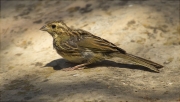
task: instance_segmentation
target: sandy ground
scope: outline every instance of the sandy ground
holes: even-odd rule
[[[0,53],[0,101],[19,101],[42,102],[126,102],[147,102],[180,102],[180,18],[180,0],[148,0],[144,1],[132,0],[117,0],[113,1],[99,0],[82,1],[84,0],[70,1],[71,0],[63,1],[55,0],[49,1],[44,0],[40,1],[36,0],[1,0],[1,17],[0,22],[1,26],[0,39],[1,48]],[[48,21],[53,21],[56,20],[64,20],[70,27],[83,29],[108,40],[114,43],[128,52],[151,60],[166,66],[160,70],[160,73],[155,73],[142,66],[136,65],[131,62],[117,58],[88,66],[87,69],[64,72],[60,69],[73,66],[56,53],[52,46],[52,38],[48,33],[38,30]]]

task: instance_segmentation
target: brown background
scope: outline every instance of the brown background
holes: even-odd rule
[[[116,102],[123,101],[135,102],[133,101],[143,102],[147,101],[151,102],[180,101],[180,26],[179,22],[180,12],[179,0],[116,0],[112,1],[100,0],[95,1],[95,0],[86,1],[80,0],[74,1],[66,0],[40,0],[42,1],[34,0],[1,0],[1,17],[0,22],[1,26],[0,39],[1,46],[0,55],[0,101],[19,101],[68,102]],[[67,72],[61,70],[61,68],[72,66],[58,55],[52,47],[52,38],[48,33],[38,30],[48,21],[53,21],[56,20],[64,20],[68,26],[75,28],[81,28],[110,41],[114,43],[128,52],[151,60],[166,66],[160,70],[160,73],[156,73],[152,72],[146,68],[136,65],[131,62],[116,58],[109,61],[108,60],[92,65],[88,66],[88,69],[71,71]]]

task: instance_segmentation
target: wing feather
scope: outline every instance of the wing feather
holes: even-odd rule
[[[75,31],[79,33],[77,34],[81,34],[78,36],[81,36],[81,40],[79,40],[77,44],[78,44],[79,47],[85,48],[92,49],[92,51],[97,52],[120,52],[124,54],[126,53],[126,51],[118,47],[112,43],[106,40],[92,34],[86,31],[79,29],[78,29]]]

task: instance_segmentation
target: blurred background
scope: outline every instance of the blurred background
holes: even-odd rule
[[[1,0],[1,14],[0,23],[1,27],[0,36],[1,36],[0,43],[0,95],[0,101],[39,101],[90,102],[105,102],[109,101],[113,102],[122,101],[157,101],[161,102],[170,101],[180,101],[180,27],[180,0],[105,0],[55,0]],[[154,73],[135,65],[130,62],[125,61],[121,59],[112,59],[112,61],[105,61],[97,65],[91,66],[87,69],[67,72],[61,71],[61,68],[69,67],[70,65],[57,54],[52,45],[52,37],[47,32],[43,32],[39,30],[47,21],[63,20],[69,27],[83,29],[103,38],[115,44],[130,53],[152,60],[165,66],[160,73]]]

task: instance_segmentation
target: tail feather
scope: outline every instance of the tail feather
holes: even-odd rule
[[[146,67],[156,72],[159,72],[158,68],[162,68],[163,66],[154,62],[150,61],[140,57],[134,56],[136,55],[128,54],[129,53],[123,54],[119,53],[114,55],[117,57],[118,55],[120,58],[124,58],[128,60],[132,61],[138,64]]]
[[[135,56],[131,54],[127,54],[128,56],[135,57],[133,58],[139,59],[145,62],[146,63],[151,65],[157,68],[162,68],[163,66],[159,64],[146,59],[136,56]]]

